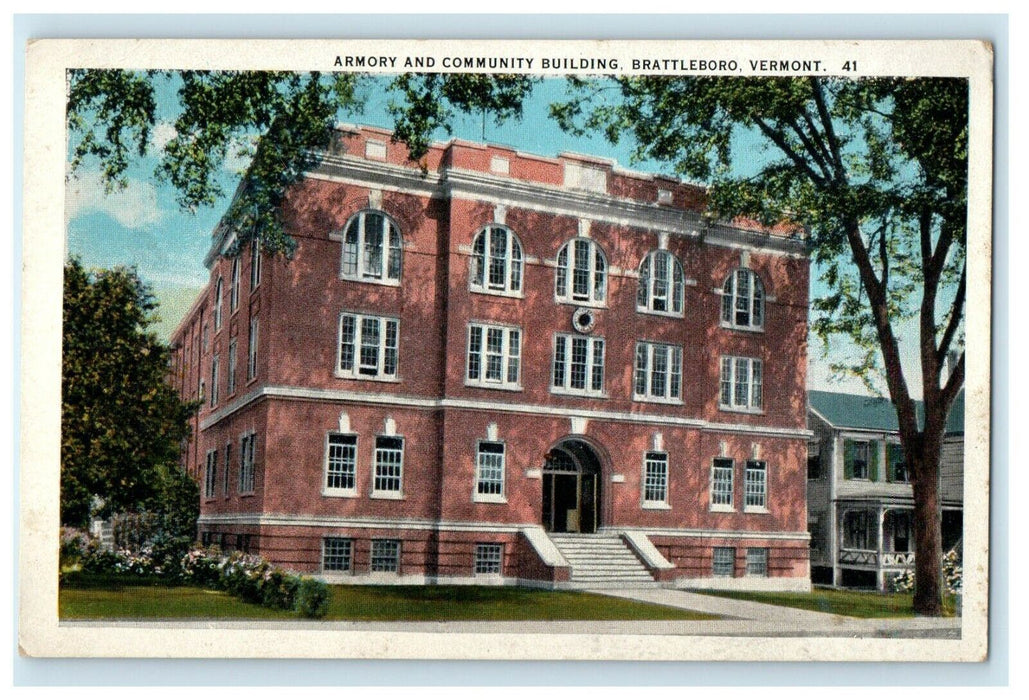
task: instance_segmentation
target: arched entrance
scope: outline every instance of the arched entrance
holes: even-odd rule
[[[571,532],[594,533],[600,523],[600,460],[594,449],[583,440],[569,439],[562,442],[550,450],[545,457],[542,482],[542,522],[547,532]]]

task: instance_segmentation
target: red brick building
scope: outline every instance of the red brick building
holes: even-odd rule
[[[298,243],[293,260],[264,255],[251,245],[236,257],[223,255],[235,243],[232,231],[219,227],[206,260],[211,282],[175,332],[175,379],[185,397],[204,399],[183,463],[202,485],[201,539],[255,552],[285,567],[349,581],[478,582],[589,585],[660,582],[664,585],[804,589],[809,585],[806,509],[806,349],[809,264],[801,235],[702,217],[705,192],[695,185],[622,170],[610,161],[570,154],[550,159],[496,146],[453,141],[435,145],[418,168],[382,129],[340,127],[330,154],[290,193],[284,211],[287,230]]]

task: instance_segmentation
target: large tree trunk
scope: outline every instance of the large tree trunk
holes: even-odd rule
[[[914,496],[915,574],[916,579],[913,606],[917,615],[938,616],[943,615],[942,596],[942,549],[939,481],[940,453],[937,440],[927,439],[924,444],[922,454],[917,456],[911,466]]]

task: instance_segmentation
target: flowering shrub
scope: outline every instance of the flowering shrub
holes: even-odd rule
[[[962,569],[958,555],[954,549],[943,555],[943,576],[946,592],[951,595],[957,595],[962,589]],[[894,575],[888,582],[888,588],[889,592],[906,593],[914,592],[915,585],[915,571],[910,569]]]
[[[259,556],[240,552],[222,553],[216,548],[184,547],[180,539],[153,542],[134,552],[128,549],[108,550],[101,546],[98,540],[82,537],[81,541],[69,535],[67,549],[77,551],[84,572],[98,574],[124,574],[145,577],[160,577],[168,581],[186,583],[223,590],[245,601],[278,609],[293,610],[306,617],[323,617],[327,610],[329,587],[321,581],[292,574],[270,564]],[[62,552],[66,549],[62,535]]]
[[[77,565],[81,559],[89,541],[89,537],[85,532],[71,528],[66,527],[62,527],[60,537],[60,565],[62,570]]]

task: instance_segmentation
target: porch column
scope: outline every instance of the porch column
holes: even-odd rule
[[[878,591],[884,591],[884,586],[883,557],[884,551],[883,535],[884,531],[884,518],[886,510],[881,505],[877,507],[877,543],[876,548],[877,552],[876,561],[876,583]]]

